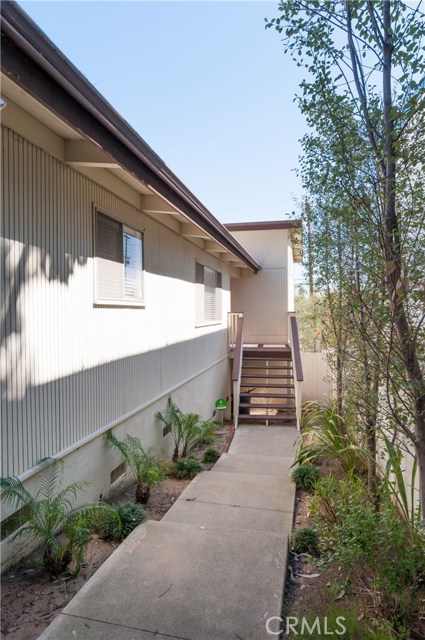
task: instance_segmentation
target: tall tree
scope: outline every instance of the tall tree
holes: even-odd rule
[[[367,235],[363,243],[355,244],[352,287],[353,308],[357,305],[356,322],[368,350],[360,354],[366,367],[372,353],[384,366],[388,405],[392,419],[414,442],[420,471],[422,513],[425,514],[425,310],[424,306],[425,238],[425,189],[423,171],[425,165],[424,124],[425,65],[424,46],[425,24],[420,1],[413,7],[399,0],[282,0],[279,6],[280,16],[267,22],[266,27],[274,27],[282,34],[285,48],[308,73],[298,100],[299,104],[315,134],[303,142],[310,152],[304,169],[304,177],[315,168],[316,199],[319,180],[321,196],[325,193],[334,206],[350,198],[342,216],[334,215],[337,233],[365,227]],[[376,377],[371,376],[371,398],[376,398]],[[311,150],[315,145],[320,147],[320,154],[313,160]],[[341,269],[341,255],[336,263],[337,270]],[[377,291],[380,299],[378,304],[372,290]],[[379,261],[367,259],[378,255]],[[336,289],[342,296],[342,286]]]

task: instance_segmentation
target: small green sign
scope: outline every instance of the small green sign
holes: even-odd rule
[[[218,399],[215,404],[216,409],[224,411],[226,408],[227,410],[227,400],[223,399]]]

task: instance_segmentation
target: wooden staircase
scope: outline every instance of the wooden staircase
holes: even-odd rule
[[[239,411],[238,422],[282,423],[289,426],[296,426],[295,392],[292,361],[292,353],[290,347],[265,347],[260,346],[253,348],[244,348],[243,353],[241,377]]]

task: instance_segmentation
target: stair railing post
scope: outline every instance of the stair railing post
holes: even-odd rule
[[[288,334],[289,344],[291,348],[294,371],[294,390],[295,394],[296,416],[297,428],[299,432],[301,428],[301,420],[302,414],[301,410],[302,400],[302,390],[303,374],[299,339],[298,332],[297,321],[294,313],[288,313]]]
[[[238,422],[240,398],[242,364],[243,352],[243,324],[244,320],[243,313],[239,313],[236,322],[236,330],[234,354],[232,373],[233,399],[233,417],[235,428],[238,428]]]

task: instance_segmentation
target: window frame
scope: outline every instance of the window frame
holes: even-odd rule
[[[94,306],[105,307],[120,307],[145,308],[145,231],[143,227],[140,227],[128,222],[128,220],[121,217],[117,214],[112,213],[101,206],[93,205],[93,224],[94,268]],[[122,291],[122,297],[118,298],[107,298],[99,296],[98,232],[98,216],[101,215],[120,225],[121,229],[121,239],[123,243],[125,230],[130,233],[134,231],[135,235],[140,236],[142,253],[141,276],[141,287],[142,297],[136,299],[124,296],[124,272],[123,270]]]
[[[196,304],[195,314],[196,318],[195,323],[195,327],[202,327],[222,324],[223,322],[222,302],[223,280],[223,272],[219,271],[215,268],[196,259],[195,264],[195,306]],[[205,281],[205,268],[216,273],[216,284],[215,286],[216,298],[215,302],[216,306],[216,315],[215,319],[210,318],[206,319],[205,316],[205,290],[206,286]],[[201,266],[203,271],[202,270],[203,279],[202,283],[198,281],[198,270]],[[203,311],[201,320],[200,314],[201,304]],[[202,303],[200,298],[201,290],[202,292]],[[219,292],[218,297],[217,292]]]

